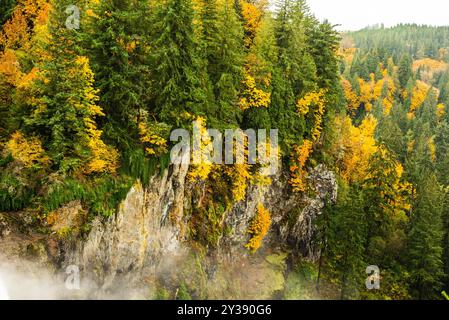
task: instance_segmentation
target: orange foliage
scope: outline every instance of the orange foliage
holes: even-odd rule
[[[338,170],[341,176],[348,182],[362,181],[366,178],[371,157],[377,150],[376,142],[374,136],[377,125],[376,119],[369,114],[362,122],[360,126],[358,127],[353,126],[351,119],[349,117],[337,118],[336,121],[336,130],[338,133],[339,141],[333,147],[333,152],[337,159]]]
[[[297,108],[299,113],[304,116],[308,114],[311,111],[313,112],[314,120],[314,126],[311,132],[313,142],[317,141],[321,135],[322,129],[323,115],[324,117],[326,103],[325,98],[325,90],[319,90],[321,91],[307,93],[304,97],[297,102]]]
[[[394,103],[394,97],[396,93],[396,89],[393,77],[389,75],[387,69],[380,65],[382,72],[382,79],[375,81],[375,74],[370,74],[370,80],[366,81],[363,79],[358,79],[360,90],[360,95],[358,96],[354,91],[349,81],[343,78],[341,81],[345,95],[349,110],[353,112],[363,105],[365,109],[368,113],[372,111],[373,105],[381,99],[383,110],[385,115],[389,115]]]
[[[15,53],[13,50],[7,49],[4,53],[0,53],[0,75],[3,75],[6,82],[14,86],[16,86],[22,74],[20,70],[20,66]]]
[[[232,182],[232,191],[233,199],[237,202],[241,201],[245,199],[249,179],[251,178],[250,169],[250,165],[246,163],[242,164],[235,164],[231,166],[225,166],[225,172],[230,178]]]
[[[261,247],[263,240],[267,234],[270,228],[271,224],[271,217],[270,212],[262,205],[264,204],[259,204],[257,208],[257,212],[254,218],[251,222],[247,232],[252,235],[252,236],[248,244],[245,245],[245,247],[254,253]]]
[[[347,80],[343,78],[342,77],[341,81],[345,96],[348,108],[351,111],[357,110],[360,104],[357,94],[353,90],[351,83]]]
[[[212,170],[213,165],[209,156],[211,154],[213,145],[212,144],[212,140],[207,131],[206,124],[206,119],[202,117],[198,117],[194,124],[194,130],[198,130],[200,140],[198,148],[194,148],[192,156],[193,160],[193,165],[190,170],[189,175],[189,179],[193,181],[194,180],[198,179],[203,181],[207,179]]]
[[[16,49],[21,48],[25,49],[29,48],[30,42],[33,32],[30,26],[34,27],[45,24],[48,19],[50,8],[50,3],[46,0],[21,0],[14,11],[11,19],[4,24],[3,29],[0,33],[0,46],[7,48]]]
[[[264,13],[264,11],[268,4],[268,0],[250,1],[244,0],[240,0],[240,3],[242,11],[242,15],[245,22],[244,24],[244,28],[247,35],[245,38],[245,45],[250,48],[256,35],[261,25],[262,18]]]
[[[95,103],[98,99],[98,90],[93,88],[94,74],[90,68],[88,58],[81,56],[76,58],[74,68],[67,71],[70,76],[76,79],[84,79],[86,82],[86,86],[80,94],[79,100],[73,102],[74,106],[80,110],[86,109],[86,115],[83,120],[86,132],[86,139],[85,143],[91,154],[84,170],[86,174],[99,173],[115,173],[118,167],[118,152],[113,148],[105,144],[101,138],[102,131],[97,128],[94,118],[98,116],[105,116],[101,108]]]
[[[339,55],[344,61],[347,65],[351,65],[353,61],[357,49],[353,47],[348,47],[350,48],[340,48],[339,52],[338,53]]]
[[[418,80],[416,83],[415,87],[413,89],[411,97],[410,113],[414,114],[415,111],[419,109],[424,102],[430,89],[430,86],[423,82]]]
[[[305,166],[312,152],[313,146],[313,142],[309,140],[305,140],[301,147],[295,145],[294,151],[294,155],[292,159],[292,165],[290,168],[291,176],[290,183],[293,188],[294,192],[302,192],[306,191],[307,187],[306,179],[307,177],[307,172]]]
[[[138,126],[140,137],[140,141],[146,146],[145,149],[146,153],[151,156],[155,155],[159,156],[167,152],[168,148],[166,139],[162,137],[160,132],[158,132],[158,127],[159,126],[155,125],[150,128],[146,123],[140,122]]]
[[[243,161],[237,158],[237,153],[241,151],[238,150],[238,141],[234,146],[234,156],[237,160],[235,164],[231,165],[225,165],[224,170],[225,174],[229,177],[232,182],[232,193],[234,200],[238,202],[244,200],[249,182],[251,178],[251,173],[250,171],[252,166],[248,162],[248,138],[243,131],[239,131],[243,138],[243,154],[244,158]]]
[[[448,69],[448,64],[442,61],[435,60],[430,58],[426,58],[414,61],[413,66],[413,71],[416,72],[420,69],[421,70],[421,74],[420,75],[422,80],[426,82],[428,82],[433,79],[435,73],[443,72]]]
[[[117,150],[105,144],[101,138],[102,131],[97,129],[95,122],[89,118],[85,118],[85,122],[86,130],[88,137],[87,146],[90,150],[91,154],[90,158],[84,170],[86,174],[99,173],[115,173],[118,167],[118,160],[119,156]]]
[[[239,105],[242,110],[246,110],[250,108],[268,108],[271,100],[271,93],[266,92],[256,87],[255,79],[248,74],[243,82],[245,89],[243,93],[243,97],[240,100]]]
[[[367,188],[377,187],[379,176],[387,177],[391,178],[394,177],[394,180],[391,186],[391,189],[382,189],[381,194],[382,198],[386,199],[389,205],[393,210],[392,214],[398,214],[411,210],[410,197],[412,189],[411,184],[403,180],[404,169],[401,163],[396,160],[391,158],[391,153],[383,146],[378,147],[378,153],[381,159],[386,163],[393,160],[395,165],[386,168],[382,167],[380,172],[371,172],[367,177],[366,181],[363,186]],[[372,179],[371,175],[377,176],[377,179]],[[388,208],[382,206],[384,210],[388,211]]]
[[[447,63],[443,62],[444,61],[439,61],[429,58],[425,58],[423,59],[417,60],[413,62],[413,71],[415,72],[420,68],[430,69],[436,72],[445,71],[448,67]]]
[[[362,79],[359,79],[360,91],[360,96],[358,97],[359,103],[364,105],[366,111],[371,113],[373,104],[381,98],[383,98],[382,101],[385,115],[386,114],[387,116],[390,112],[394,102],[394,97],[396,90],[393,79],[389,76],[386,70],[382,70],[383,78],[376,82],[374,73],[370,75],[370,81],[368,82]],[[386,89],[386,93],[384,93],[384,89]],[[356,100],[352,100],[352,102]]]
[[[36,165],[47,165],[49,162],[49,158],[45,155],[45,151],[42,146],[41,142],[38,138],[34,137],[28,138],[24,137],[19,130],[12,135],[10,140],[6,144],[6,151],[10,153],[13,157],[16,160],[23,164],[25,167],[30,168]]]

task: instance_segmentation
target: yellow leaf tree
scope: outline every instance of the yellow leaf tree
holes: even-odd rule
[[[246,246],[247,249],[254,253],[261,247],[263,240],[269,231],[271,224],[271,217],[270,213],[262,204],[258,204],[257,211],[255,216],[251,222],[247,232],[251,235],[251,239]]]

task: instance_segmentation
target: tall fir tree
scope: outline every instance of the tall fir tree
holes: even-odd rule
[[[204,0],[204,8],[202,20],[203,34],[202,43],[204,48],[203,50],[207,65],[207,70],[210,81],[213,88],[214,100],[217,107],[214,117],[217,121],[217,127],[236,126],[239,115],[239,109],[237,105],[238,99],[239,89],[243,76],[242,70],[244,61],[243,42],[243,29],[234,8],[232,0]]]
[[[153,71],[151,75],[153,90],[153,102],[154,110],[162,121],[178,126],[185,125],[182,114],[186,112],[192,115],[216,115],[213,104],[208,108],[208,96],[209,80],[205,71],[204,63],[198,51],[198,40],[195,36],[193,21],[194,14],[190,0],[169,0],[164,3],[160,3],[156,8],[157,12],[154,16],[152,31],[152,36],[150,57]]]
[[[137,123],[143,112],[148,110],[151,91],[150,70],[148,57],[149,53],[149,28],[150,2],[146,0],[105,0],[94,3],[89,19],[89,24],[85,31],[85,41],[88,48],[88,53],[93,63],[93,69],[95,73],[96,86],[100,91],[100,104],[107,114],[109,119],[115,126],[132,132],[136,131]]]
[[[443,250],[442,245],[443,235],[442,212],[442,191],[434,173],[422,179],[417,186],[417,195],[411,217],[411,227],[409,235],[409,268],[413,285],[415,298],[424,299],[432,299],[436,298],[441,288],[441,282],[443,274],[443,265],[442,258]]]
[[[16,0],[2,0],[0,4],[0,27],[11,17],[13,10],[17,2]]]
[[[340,183],[340,191],[338,204],[325,214],[331,214],[327,238],[327,252],[325,255],[327,263],[327,268],[330,268],[340,287],[340,295],[341,299],[356,299],[360,297],[360,289],[363,284],[364,273],[366,266],[364,252],[367,241],[367,231],[366,218],[363,211],[359,209],[363,206],[362,194],[357,186],[350,187]]]
[[[311,16],[307,5],[304,0],[296,1],[289,1],[286,0],[278,2],[275,27],[278,50],[278,63],[273,73],[271,106],[269,110],[272,121],[272,125],[279,129],[281,140],[281,147],[286,154],[289,154],[294,144],[299,142],[303,136],[305,131],[305,120],[296,111],[296,105],[297,99],[301,98],[305,93],[316,89],[316,66],[311,55],[307,52],[307,34],[311,29],[312,25],[316,22]]]
[[[78,22],[71,20],[73,28],[67,24],[67,7],[74,4],[71,0],[64,0],[60,1],[53,1],[49,27],[50,42],[47,43],[45,50],[48,56],[40,67],[40,71],[34,85],[34,97],[31,101],[29,117],[25,120],[25,130],[31,134],[37,134],[42,138],[43,144],[51,156],[55,169],[62,174],[77,172],[91,173],[114,172],[117,166],[117,154],[115,150],[104,143],[101,138],[102,132],[97,129],[96,118],[104,115],[100,107],[96,105],[98,98],[98,93],[93,86],[94,81],[88,58],[81,55],[80,42],[80,33],[75,27]],[[79,1],[74,3],[80,8],[84,5],[84,1]],[[58,43],[57,47],[52,43]]]
[[[398,73],[398,77],[401,88],[405,89],[409,80],[409,79],[413,77],[412,65],[412,61],[409,55],[404,55],[401,60],[399,66]]]

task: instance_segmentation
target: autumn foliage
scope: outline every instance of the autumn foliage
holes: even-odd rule
[[[37,137],[26,138],[19,130],[12,135],[10,140],[6,144],[6,151],[13,156],[14,159],[18,161],[26,167],[30,168],[36,165],[44,166],[49,164],[50,160],[48,156],[46,156],[45,151],[42,146],[41,142]]]
[[[271,224],[271,217],[270,212],[261,204],[257,205],[257,211],[255,216],[250,224],[247,232],[251,235],[251,239],[245,247],[249,250],[254,253],[261,247],[263,240],[267,234],[270,228]]]
[[[373,116],[369,116],[364,119],[359,127],[354,126],[350,118],[346,117],[336,119],[336,129],[340,138],[334,146],[333,151],[337,157],[337,161],[340,174],[346,181],[350,182],[363,181],[367,176],[371,158],[377,150],[377,144],[374,135],[377,125],[377,121]]]

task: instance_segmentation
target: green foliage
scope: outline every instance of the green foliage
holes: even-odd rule
[[[80,200],[88,206],[92,214],[109,216],[113,214],[117,208],[119,203],[123,201],[133,184],[133,179],[129,178],[125,176],[120,179],[108,176],[96,178],[94,181],[78,181],[74,179],[67,179],[49,186],[46,193],[38,202],[41,203],[46,212],[50,212],[55,210],[67,203],[76,200]]]
[[[126,0],[104,0],[94,6],[93,11],[95,15],[88,20],[89,24],[83,38],[88,48],[88,52],[92,62],[92,66],[95,73],[96,86],[100,91],[100,103],[107,115],[121,127],[135,132],[138,118],[141,114],[141,110],[147,110],[149,103],[149,98],[151,94],[150,71],[148,56],[150,52],[149,45],[149,39],[150,23],[149,18],[151,14],[149,1],[143,0],[136,1]]]
[[[182,300],[186,301],[188,300],[192,300],[192,298],[186,285],[183,281],[178,289],[177,296],[177,300]]]
[[[34,194],[34,190],[27,182],[23,177],[19,177],[12,174],[8,172],[2,172],[0,175],[0,211],[6,212],[9,211],[18,211],[28,206],[31,202],[31,200]]]
[[[200,57],[198,51],[198,42],[195,37],[193,23],[193,10],[190,0],[170,0],[157,5],[151,34],[152,38],[152,48],[150,55],[152,69],[151,78],[154,95],[153,99],[154,111],[159,116],[160,120],[178,127],[183,123],[181,115],[186,112],[193,115],[209,115],[215,113],[212,105],[206,110],[209,84],[209,80],[205,71],[204,62]]]
[[[158,158],[153,157],[147,158],[143,149],[136,147],[136,150],[129,150],[123,153],[121,172],[141,181],[141,183],[145,186],[150,182],[150,178],[155,174],[159,172],[162,175],[169,165],[170,157],[169,153]]]
[[[316,297],[303,286],[328,281],[339,287],[342,299],[441,299],[441,289],[449,290],[448,200],[449,175],[449,72],[444,62],[449,62],[449,28],[406,25],[389,28],[370,28],[346,34],[341,61],[338,56],[340,36],[328,22],[318,22],[304,0],[278,0],[275,15],[263,9],[260,1],[204,0],[172,0],[162,1],[130,0],[74,1],[51,1],[53,9],[47,25],[34,28],[33,21],[25,23],[30,44],[6,58],[3,50],[0,54],[0,211],[17,211],[32,208],[41,214],[53,211],[76,199],[94,215],[111,216],[137,180],[146,188],[155,174],[164,174],[169,166],[167,135],[172,128],[189,128],[194,117],[203,116],[210,127],[221,129],[279,129],[283,164],[287,167],[295,147],[316,134],[311,150],[315,153],[308,165],[324,162],[338,173],[357,162],[358,154],[342,165],[340,156],[360,140],[350,134],[364,136],[359,127],[367,115],[375,117],[378,124],[368,168],[356,182],[341,181],[337,204],[328,204],[324,214],[316,220],[318,245],[323,250],[319,266],[302,262],[285,281],[286,255],[271,255],[264,262],[271,282],[262,295],[271,297],[285,285],[284,297]],[[188,218],[188,238],[203,248],[216,249],[231,227],[226,225],[226,212],[233,204],[232,188],[236,185],[225,171],[214,167],[209,179],[193,185]],[[5,151],[12,134],[19,130],[26,137],[34,137],[46,164],[25,166]],[[365,268],[369,264],[379,264],[384,284],[379,292],[364,291]],[[326,103],[320,111],[298,112],[298,101],[320,91]],[[73,30],[66,27],[67,5],[82,7],[81,29]],[[177,288],[177,298],[184,299],[206,295],[187,280]],[[0,3],[0,26],[10,17],[16,1],[8,0]],[[338,132],[334,120],[347,115],[351,118],[350,133]],[[287,219],[290,228],[296,224],[301,212],[295,208]],[[430,58],[437,70],[416,64],[416,60]],[[207,280],[203,266],[198,261],[202,288]],[[169,292],[162,289],[156,294],[160,299],[170,298]],[[340,71],[347,82],[340,83]],[[11,62],[17,70],[10,74]],[[319,121],[322,128],[314,132]]]
[[[442,244],[443,234],[442,215],[442,204],[441,191],[435,175],[430,175],[419,184],[418,195],[415,209],[411,218],[411,229],[409,235],[409,266],[412,273],[411,278],[414,290],[413,291],[415,297],[421,299],[431,299],[436,297],[436,293],[441,289],[441,279],[443,275],[443,264],[441,259],[443,251]]]
[[[357,299],[364,284],[364,270],[367,265],[365,262],[364,252],[367,241],[367,221],[361,208],[363,203],[361,191],[357,186],[351,187],[341,185],[338,204],[327,212],[330,220],[327,239],[327,249],[326,258],[330,272],[334,274],[335,279],[340,286],[342,299]]]
[[[15,6],[17,1],[15,0],[2,0],[0,4],[0,26],[2,26],[11,16],[13,10]]]
[[[201,42],[203,47],[204,57],[207,64],[207,71],[212,87],[213,85],[214,102],[217,106],[216,113],[211,115],[217,122],[210,125],[217,125],[219,129],[224,122],[227,125],[237,125],[239,110],[236,106],[238,98],[240,83],[242,79],[243,63],[243,29],[236,13],[230,1],[224,1],[218,5],[216,0],[207,0],[203,9],[202,24],[202,28],[203,32]]]
[[[413,75],[412,64],[412,60],[409,55],[405,55],[401,60],[399,65],[398,74],[398,79],[400,84],[402,88],[406,88],[407,84],[409,80]]]
[[[379,47],[383,51],[385,56],[392,56],[397,63],[401,59],[404,54],[409,54],[418,59],[425,57],[429,57],[438,59],[438,49],[448,47],[449,43],[449,27],[441,27],[423,26],[415,24],[401,24],[393,28],[389,28],[369,27],[356,32],[351,33],[354,39],[356,46],[364,51]]]

